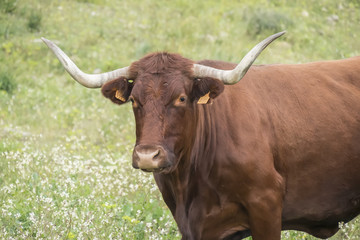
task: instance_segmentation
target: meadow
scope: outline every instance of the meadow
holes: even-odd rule
[[[121,0],[0,0],[0,239],[181,239],[180,235],[169,211],[163,201],[151,174],[132,169],[131,154],[135,139],[135,126],[130,104],[119,107],[104,98],[99,90],[86,89],[73,81],[54,56],[41,41],[39,37],[45,37],[57,43],[77,64],[80,68],[90,73],[107,71],[126,66],[150,52],[159,51],[177,52],[192,60],[211,59],[238,62],[251,47],[269,35],[287,29],[287,34],[270,46],[254,64],[289,63],[301,63],[319,60],[340,59],[360,55],[360,0],[276,0],[216,0],[202,1],[180,0]],[[340,223],[341,229],[331,240],[360,239],[360,217],[347,224]],[[281,239],[317,239],[302,232],[284,231]]]

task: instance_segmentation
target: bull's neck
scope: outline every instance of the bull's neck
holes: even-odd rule
[[[195,124],[188,126],[193,128],[191,132],[194,134],[186,140],[191,143],[184,146],[178,166],[175,173],[183,180],[190,180],[195,174],[207,178],[209,175],[215,159],[217,136],[216,122],[214,118],[216,114],[216,106],[212,105],[202,105],[194,104],[194,110],[192,122]]]
[[[211,171],[215,158],[216,144],[217,136],[214,116],[216,107],[212,105],[194,105],[193,122],[195,123],[193,126],[193,133],[191,143],[186,150],[177,169],[180,182],[182,186],[190,191],[196,191],[196,187],[204,185]],[[185,196],[183,197],[187,198],[190,196]],[[189,193],[190,195],[196,193]],[[201,185],[199,181],[202,181]]]
[[[175,218],[182,233],[190,232],[189,231],[190,226],[188,226],[190,212],[195,210],[191,208],[194,201],[197,201],[205,195],[212,194],[210,183],[207,179],[211,173],[212,166],[215,160],[215,156],[217,136],[214,116],[216,107],[212,105],[196,105],[194,108],[193,120],[195,124],[192,127],[194,128],[190,146],[185,150],[176,170],[168,176],[166,180],[168,187],[172,194],[173,201],[175,202],[175,206],[171,209],[171,204],[168,204]],[[195,211],[202,211],[201,208]],[[210,195],[210,199],[215,198]]]
[[[193,167],[195,171],[200,171],[204,178],[210,174],[211,168],[214,162],[215,156],[217,137],[216,126],[216,122],[214,118],[216,106],[207,104],[205,105],[196,105],[194,114],[196,125],[194,131],[195,132],[190,157],[190,164],[192,169]]]

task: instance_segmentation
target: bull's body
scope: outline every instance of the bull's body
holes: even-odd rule
[[[348,221],[360,213],[360,57],[345,60],[321,62],[297,65],[268,65],[252,67],[241,82],[233,86],[226,86],[224,92],[210,105],[198,105],[197,128],[198,140],[207,141],[205,150],[194,147],[193,151],[213,151],[206,155],[214,158],[197,159],[198,165],[185,170],[179,166],[177,172],[167,175],[155,174],[155,178],[167,204],[171,210],[185,239],[219,239],[237,231],[234,237],[246,236],[249,232],[239,233],[252,225],[248,212],[258,210],[258,214],[263,216],[256,223],[265,234],[263,240],[270,236],[264,223],[277,223],[282,208],[282,229],[295,229],[305,231],[319,237],[329,237],[337,231],[339,221]],[[234,64],[204,60],[203,64],[222,69],[232,69]],[[210,143],[207,138],[213,138]]]
[[[338,229],[338,221],[348,221],[360,214],[360,57],[336,61],[319,62],[296,65],[274,65],[254,66],[245,74],[255,59],[268,44],[283,34],[283,32],[271,36],[258,44],[246,55],[238,65],[216,61],[203,61],[196,63],[177,54],[161,53],[150,54],[127,67],[106,73],[93,75],[85,74],[51,41],[43,39],[73,78],[86,87],[102,87],[103,95],[119,105],[132,100],[136,124],[136,143],[133,154],[133,167],[153,172],[160,190],[178,225],[184,239],[240,239],[251,234],[254,240],[279,240],[281,229],[292,229],[301,230],[323,238],[333,235]],[[210,100],[202,99],[207,92]],[[206,105],[197,104],[199,99]]]

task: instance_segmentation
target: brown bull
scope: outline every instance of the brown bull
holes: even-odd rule
[[[103,95],[118,104],[132,101],[136,124],[136,143],[133,153],[133,166],[153,173],[160,190],[177,223],[183,239],[241,239],[252,234],[254,240],[280,239],[281,229],[292,229],[304,231],[321,238],[330,237],[338,230],[338,221],[348,221],[360,214],[360,57],[336,61],[319,62],[296,65],[272,65],[254,66],[247,72],[253,61],[270,42],[284,33],[279,33],[268,38],[252,49],[238,65],[219,61],[203,61],[195,63],[176,54],[158,53],[148,55],[128,67],[97,75],[89,75],[82,72],[75,65],[56,45],[44,38],[45,43],[52,49],[69,73],[82,84],[88,87],[102,87]],[[243,78],[238,84],[229,86]]]

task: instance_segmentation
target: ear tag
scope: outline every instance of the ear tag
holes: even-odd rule
[[[116,98],[123,102],[127,101],[122,97],[122,93],[118,90],[116,90],[115,97]]]
[[[210,92],[207,93],[207,94],[203,96],[198,100],[197,104],[207,104],[209,101],[210,97],[209,96]]]

